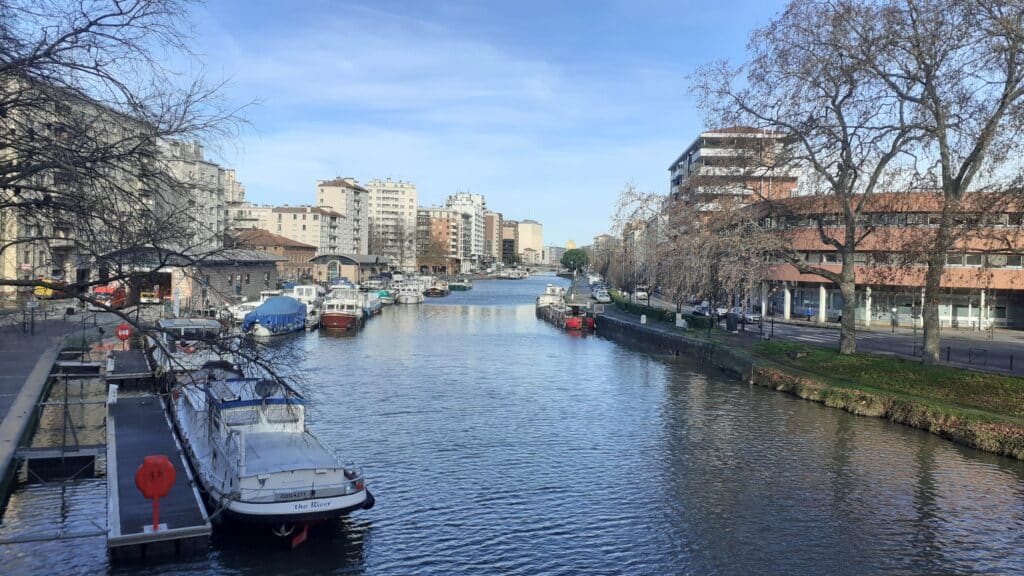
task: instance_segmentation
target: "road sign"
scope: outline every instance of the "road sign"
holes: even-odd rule
[[[31,301],[27,301],[25,306],[27,310],[34,310],[39,308],[40,302],[37,300],[29,300]]]
[[[128,340],[131,336],[132,331],[130,325],[126,323],[121,323],[116,329],[115,333],[118,338],[123,341]]]
[[[20,265],[20,270],[25,271],[30,271],[33,269],[33,265],[24,263]]]

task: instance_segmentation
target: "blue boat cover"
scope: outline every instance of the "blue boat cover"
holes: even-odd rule
[[[262,304],[245,316],[241,327],[243,332],[248,332],[257,321],[273,333],[285,333],[304,329],[307,309],[305,304],[293,298],[286,296],[275,296],[268,299]]]

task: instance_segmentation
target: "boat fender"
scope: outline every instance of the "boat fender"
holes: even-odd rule
[[[367,488],[366,493],[366,498],[363,504],[363,509],[368,510],[373,508],[375,504],[375,498],[371,492]]]

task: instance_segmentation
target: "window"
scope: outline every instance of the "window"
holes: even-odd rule
[[[301,224],[301,228],[304,232],[306,230],[306,226],[304,223],[302,226]]]
[[[964,258],[964,262],[966,266],[982,266],[982,254],[978,253],[973,254],[966,254]]]
[[[822,255],[822,259],[823,263],[839,263],[841,259],[840,260],[840,255],[836,252],[824,252]]]
[[[853,256],[854,262],[858,264],[866,264],[868,261],[868,254],[860,252],[855,252]]]
[[[964,254],[960,253],[951,253],[947,255],[946,259],[948,265],[960,266],[964,265]]]
[[[1011,255],[1005,255],[1006,259],[1006,266],[1011,267],[1021,267],[1024,260],[1021,255],[1009,254]]]
[[[910,213],[906,215],[907,223],[909,225],[923,225],[928,223],[928,214],[924,213]]]
[[[1001,268],[1007,266],[1007,255],[1003,254],[990,254],[985,257],[987,266],[994,268]]]
[[[265,289],[270,287],[270,275],[269,271],[264,273],[263,281],[263,285]]]
[[[248,273],[247,272],[244,276],[244,283],[247,285],[251,284],[250,283],[250,274]]]

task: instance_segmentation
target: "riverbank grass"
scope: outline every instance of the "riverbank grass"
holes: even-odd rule
[[[979,372],[944,366],[931,366],[912,360],[873,354],[840,355],[837,351],[789,342],[762,342],[754,345],[753,352],[756,357],[788,370],[804,374],[823,383],[844,388],[853,388],[872,394],[882,393],[921,403],[938,412],[972,421],[1024,426],[1024,378]]]

